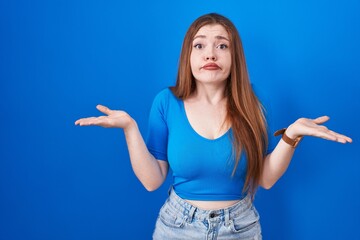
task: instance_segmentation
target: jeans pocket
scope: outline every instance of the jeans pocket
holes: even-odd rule
[[[160,212],[159,217],[163,224],[164,224],[169,227],[180,228],[184,226],[185,220],[185,216],[184,216],[180,213],[176,211],[166,204],[161,208]]]
[[[234,233],[240,233],[244,234],[244,238],[246,236],[254,236],[261,233],[261,229],[259,219],[259,215],[256,209],[252,206],[251,208],[239,215],[231,220],[230,221],[230,227]]]

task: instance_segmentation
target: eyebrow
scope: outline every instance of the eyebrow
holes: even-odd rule
[[[230,42],[229,39],[226,38],[226,37],[219,35],[215,36],[216,39],[222,40],[226,40]],[[206,38],[206,36],[204,35],[199,35],[195,36],[193,40],[197,39],[198,38]]]

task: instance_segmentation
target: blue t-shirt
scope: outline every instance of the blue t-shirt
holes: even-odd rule
[[[183,101],[174,96],[170,89],[167,88],[161,91],[155,98],[150,112],[149,123],[149,130],[147,140],[147,146],[150,152],[156,159],[168,162],[173,174],[173,186],[174,190],[181,198],[191,200],[238,200],[243,198],[247,194],[242,192],[246,177],[247,161],[243,153],[234,176],[232,173],[235,162],[232,147],[232,129],[230,128],[225,134],[214,140],[207,139],[200,135],[193,129],[188,120],[186,114]]]

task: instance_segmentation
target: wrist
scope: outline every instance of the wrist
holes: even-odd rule
[[[294,148],[296,148],[300,141],[302,140],[303,136],[297,135],[295,131],[294,133],[294,129],[293,125],[291,125],[287,128],[281,129],[275,132],[274,135],[275,136],[282,135],[282,140],[289,145]]]
[[[132,118],[130,117],[127,124],[126,123],[126,127],[123,128],[125,134],[127,134],[137,129],[138,127],[136,121]]]
[[[286,129],[285,133],[289,138],[294,139],[295,139],[301,135],[296,134],[296,125],[294,128],[294,124],[292,124]]]

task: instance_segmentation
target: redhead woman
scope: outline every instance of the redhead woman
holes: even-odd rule
[[[272,187],[286,171],[299,141],[305,136],[312,136],[342,143],[353,142],[350,138],[330,130],[322,125],[329,119],[326,115],[315,119],[300,118],[285,129],[280,130],[275,134],[283,136],[275,147],[269,146],[266,121],[262,106],[254,92],[248,76],[242,44],[238,32],[232,22],[223,16],[212,13],[200,17],[193,22],[186,34],[182,48],[176,85],[161,91],[155,98],[150,113],[148,138],[144,141],[135,120],[124,111],[113,110],[101,105],[96,106],[105,116],[78,119],[75,124],[82,126],[96,125],[104,127],[123,128],[133,169],[138,178],[147,190],[152,191],[158,188],[164,181],[170,167],[173,173],[173,184],[168,198],[160,211],[152,239],[221,239],[225,240],[238,239],[262,239],[258,213],[252,202],[258,186],[268,189]]]

